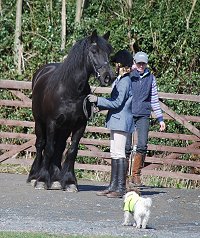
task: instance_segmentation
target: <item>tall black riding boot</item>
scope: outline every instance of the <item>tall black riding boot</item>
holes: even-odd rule
[[[116,191],[108,193],[107,196],[107,197],[112,198],[122,198],[126,191],[126,181],[125,183],[126,179],[125,168],[125,162],[126,164],[125,158],[121,158],[119,159],[118,160],[118,187]]]
[[[106,189],[102,191],[97,192],[96,195],[101,196],[106,196],[108,193],[113,192],[117,190],[118,178],[118,163],[117,159],[111,159],[111,178],[110,183],[107,189]]]

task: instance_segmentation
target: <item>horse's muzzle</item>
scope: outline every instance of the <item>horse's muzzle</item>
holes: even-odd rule
[[[108,86],[112,84],[115,78],[115,77],[112,71],[110,72],[112,73],[108,73],[104,74],[102,78],[100,79],[102,86]]]
[[[104,80],[105,83],[108,84],[109,84],[109,83],[111,79],[112,78],[108,75],[107,75]]]

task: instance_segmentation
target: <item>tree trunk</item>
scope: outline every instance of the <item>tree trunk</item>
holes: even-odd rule
[[[22,4],[23,0],[17,0],[16,13],[16,24],[15,33],[14,50],[14,63],[16,66],[18,74],[21,75],[22,73],[21,69],[22,67],[22,53],[23,55],[22,48],[21,38],[22,36],[21,27],[22,9]]]
[[[61,43],[61,50],[62,52],[65,48],[66,38],[66,1],[64,0],[62,0],[62,28]]]
[[[127,21],[128,19],[127,24],[128,30],[128,34],[130,49],[134,56],[134,54],[135,54],[133,45],[134,45],[135,42],[133,38],[132,40],[131,29],[132,21],[131,16],[132,4],[132,0],[128,0],[126,1],[127,5],[128,18]]]
[[[130,10],[131,8],[132,10],[132,0],[127,0],[127,4]]]
[[[2,17],[2,1],[0,0],[0,14]]]
[[[50,11],[52,14],[53,6],[52,0],[49,0],[50,7]]]
[[[85,0],[77,0],[76,3],[76,14],[75,23],[78,23],[79,25],[82,16],[82,12],[84,7]]]
[[[49,17],[49,19],[48,20],[50,25],[52,26],[53,24],[53,5],[52,0],[48,0],[50,1],[46,2],[46,9],[48,13]]]

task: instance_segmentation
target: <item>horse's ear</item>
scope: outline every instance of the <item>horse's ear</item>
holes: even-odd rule
[[[108,40],[110,36],[110,31],[109,31],[103,35],[103,38],[108,41]]]
[[[97,34],[97,30],[96,29],[92,32],[91,37],[91,43],[95,43],[97,40],[98,35]]]

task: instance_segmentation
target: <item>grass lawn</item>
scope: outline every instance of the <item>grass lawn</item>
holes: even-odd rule
[[[4,232],[0,231],[0,238],[114,238],[115,237],[107,236],[96,236],[94,237],[94,235],[92,236],[73,235],[54,235],[42,233],[22,232]]]

